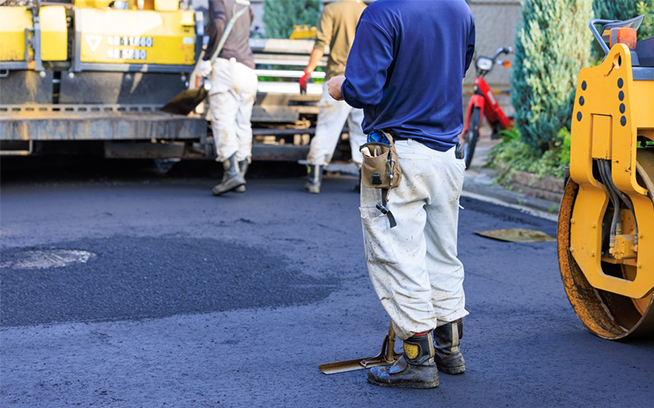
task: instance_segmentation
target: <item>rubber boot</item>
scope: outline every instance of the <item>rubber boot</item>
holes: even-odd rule
[[[372,367],[368,373],[368,382],[380,386],[404,388],[436,388],[439,384],[439,379],[438,370],[434,360],[434,349],[433,336],[431,331],[423,334],[417,334],[404,341],[404,351],[402,356],[391,366],[378,366]]]
[[[322,177],[322,165],[307,165],[308,180],[304,186],[304,190],[309,193],[316,194],[320,194],[320,188]]]
[[[246,160],[240,161],[238,163],[240,171],[244,179],[249,166],[249,162],[246,158]],[[234,192],[240,193],[244,193],[246,190],[245,185],[242,185],[234,189]]]
[[[448,374],[461,374],[465,372],[465,362],[460,350],[460,340],[463,335],[463,324],[461,319],[457,320],[438,327],[433,330],[433,334],[435,353],[435,361],[439,370]]]
[[[245,184],[245,180],[239,169],[235,154],[223,162],[224,172],[222,182],[213,187],[212,191],[213,195],[217,196],[233,190]]]

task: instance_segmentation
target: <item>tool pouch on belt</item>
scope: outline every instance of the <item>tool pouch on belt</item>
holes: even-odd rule
[[[362,184],[368,188],[377,188],[381,190],[381,202],[376,206],[383,214],[388,216],[391,229],[397,225],[393,215],[387,207],[388,200],[391,189],[396,188],[400,183],[402,176],[402,172],[397,159],[397,154],[392,136],[386,132],[382,132],[386,140],[378,141],[370,141],[360,147],[363,158],[361,173]]]

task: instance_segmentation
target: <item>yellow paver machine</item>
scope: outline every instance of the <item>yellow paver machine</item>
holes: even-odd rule
[[[627,21],[594,20],[590,24],[591,30],[606,52],[603,62],[597,66],[582,69],[579,75],[572,122],[570,170],[561,204],[558,226],[558,256],[563,283],[572,307],[585,326],[596,336],[613,340],[654,335],[654,310],[652,293],[654,288],[654,38],[637,41],[637,30],[643,20],[643,16]]]
[[[131,149],[136,145],[143,146],[144,154],[182,154],[174,151],[186,148],[184,141],[196,139],[206,132],[206,121],[179,115],[164,115],[157,108],[186,88],[201,49],[204,30],[202,14],[194,11],[186,2],[178,0],[0,0],[0,155],[31,155],[47,143],[52,147],[64,142],[69,145],[73,142],[91,144],[105,142],[109,158],[117,151]]]

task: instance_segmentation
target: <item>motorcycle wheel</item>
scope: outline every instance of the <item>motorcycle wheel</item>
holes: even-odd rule
[[[464,153],[464,157],[466,168],[467,170],[469,168],[472,161],[476,144],[479,138],[480,116],[480,108],[474,108],[470,122],[470,127],[468,132],[465,138]]]

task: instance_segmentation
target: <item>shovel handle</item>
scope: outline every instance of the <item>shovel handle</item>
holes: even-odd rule
[[[394,352],[395,339],[396,335],[393,328],[392,321],[389,325],[388,340],[387,345],[386,354],[384,358],[387,362],[391,363],[395,361],[395,350]]]
[[[247,9],[250,3],[250,0],[235,0],[235,1],[232,7],[232,15],[221,37],[217,47],[210,59],[212,66],[222,49],[236,21]],[[237,13],[236,8],[237,4],[243,6]]]

